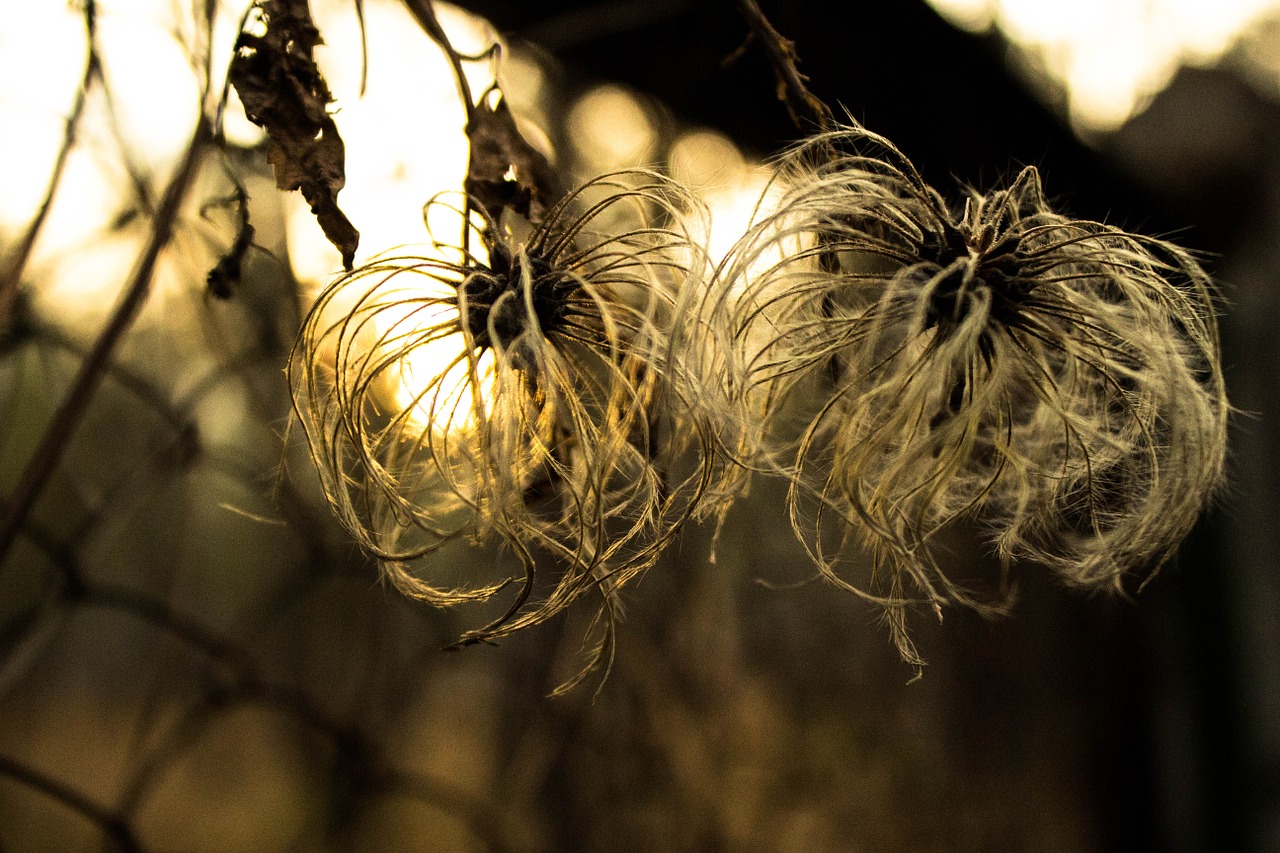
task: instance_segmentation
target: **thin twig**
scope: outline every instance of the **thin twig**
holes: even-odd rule
[[[185,644],[200,651],[226,668],[241,682],[254,683],[261,681],[258,666],[250,652],[170,603],[120,586],[94,583],[85,585],[77,599],[83,607],[95,606],[128,614],[167,632]]]
[[[440,23],[435,13],[432,0],[403,0],[406,7],[427,35],[441,47],[451,65],[461,100],[463,104],[468,126],[474,118],[475,102],[462,63],[462,57],[452,45],[447,34]]]
[[[122,818],[61,782],[13,759],[0,755],[0,775],[38,791],[83,816],[95,824],[125,853],[137,853],[143,849],[126,822]]]
[[[424,31],[443,51],[451,66],[466,118],[465,128],[469,135],[474,122],[476,105],[462,62],[462,57],[452,45],[435,12],[432,0],[403,0],[405,6]],[[470,256],[470,235],[472,228],[472,214],[475,208],[470,194],[466,194],[464,200],[464,212],[461,237],[461,246],[464,256]],[[467,175],[471,170],[470,159],[474,156],[473,147],[469,146]]]
[[[77,94],[65,123],[63,138],[40,205],[15,247],[9,260],[0,270],[0,331],[8,325],[20,287],[22,277],[40,233],[48,217],[74,143],[87,100],[88,89],[100,72],[100,62],[96,48],[96,5],[94,0],[86,0],[84,16],[88,48],[85,68]]]
[[[402,0],[422,28],[446,55],[451,65],[466,116],[465,133],[469,142],[468,165],[463,187],[465,199],[461,246],[464,256],[470,256],[469,241],[475,227],[471,214],[478,211],[490,226],[499,224],[507,210],[536,225],[541,222],[549,207],[564,195],[559,181],[545,155],[529,143],[519,130],[517,121],[496,80],[474,96],[462,62],[488,59],[493,63],[502,48],[496,38],[474,57],[459,53],[453,46],[437,17],[431,0]]]
[[[740,9],[747,21],[753,37],[758,40],[768,55],[778,81],[777,94],[786,107],[793,123],[803,132],[807,133],[815,129],[827,131],[835,128],[834,114],[826,104],[810,92],[806,85],[809,78],[800,71],[794,43],[780,34],[772,25],[754,0],[739,0]]]
[[[132,325],[150,290],[156,263],[175,231],[179,210],[193,182],[205,147],[212,137],[212,130],[206,118],[202,116],[184,155],[167,187],[155,213],[150,238],[138,260],[121,301],[85,359],[73,384],[24,470],[0,517],[0,563],[4,560],[26,518],[46,485],[107,370],[111,355],[122,336]]]

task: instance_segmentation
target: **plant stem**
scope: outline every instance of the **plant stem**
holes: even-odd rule
[[[91,0],[86,3],[84,16],[87,39],[87,56],[80,86],[65,124],[63,139],[56,158],[40,205],[14,248],[8,261],[0,265],[0,333],[8,326],[20,288],[22,277],[38,237],[48,217],[78,131],[78,127],[84,110],[90,85],[100,72],[100,63],[96,48],[96,4]]]
[[[474,148],[470,143],[470,135],[474,126],[476,106],[469,82],[466,77],[461,56],[451,43],[447,34],[436,16],[432,0],[403,0],[405,6],[424,31],[443,51],[451,66],[466,119],[464,130],[469,136],[467,174],[470,175]],[[470,255],[471,221],[474,203],[470,193],[464,193],[464,211],[460,243],[465,257]]]
[[[462,58],[453,46],[436,15],[431,0],[404,0],[405,6],[428,36],[442,49],[451,65],[462,104],[463,104],[468,125],[471,123],[475,108],[475,102],[462,63]]]
[[[82,419],[107,369],[111,355],[119,341],[135,320],[150,290],[156,264],[162,251],[174,234],[180,208],[195,178],[204,148],[212,138],[212,130],[205,116],[201,116],[190,142],[156,209],[150,236],[134,268],[122,299],[87,355],[70,389],[26,466],[0,517],[0,564],[4,560],[26,519],[59,462],[71,437]]]
[[[835,125],[833,114],[826,104],[810,92],[806,85],[809,78],[798,69],[798,59],[794,43],[780,34],[772,25],[754,0],[740,0],[739,5],[754,37],[760,41],[774,69],[778,82],[778,97],[785,105],[793,123],[801,132],[808,132],[814,128],[805,126],[806,121],[811,122],[818,130],[825,131],[833,129]]]

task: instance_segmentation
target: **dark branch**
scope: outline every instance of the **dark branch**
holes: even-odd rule
[[[90,86],[100,73],[100,62],[96,47],[96,6],[94,0],[88,0],[85,5],[84,19],[88,45],[86,63],[80,86],[65,124],[63,138],[41,204],[18,241],[7,263],[0,267],[0,334],[9,325],[23,274],[37,239],[47,219],[75,140]]]
[[[111,356],[123,335],[132,325],[149,293],[157,260],[174,234],[181,206],[194,181],[205,146],[212,139],[212,131],[206,119],[202,116],[186,151],[164,193],[153,220],[150,237],[136,265],[121,301],[86,357],[72,386],[26,466],[0,517],[0,563],[4,559],[32,508],[58,464],[69,441],[78,426],[108,369]]]
[[[833,113],[827,105],[809,91],[807,84],[809,78],[800,71],[794,43],[780,34],[772,25],[754,0],[740,0],[740,8],[750,28],[752,37],[759,42],[767,54],[777,78],[777,96],[785,105],[792,121],[801,132],[808,133],[816,129],[824,131],[834,129],[835,123]]]
[[[95,824],[125,853],[139,853],[143,849],[134,836],[126,821],[86,796],[57,780],[6,756],[0,755],[0,776],[7,777],[52,799],[81,815]]]

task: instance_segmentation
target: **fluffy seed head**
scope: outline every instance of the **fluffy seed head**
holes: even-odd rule
[[[792,478],[792,521],[823,573],[837,582],[838,543],[852,531],[871,550],[876,566],[867,594],[889,605],[900,649],[914,658],[901,610],[912,602],[983,604],[979,598],[948,579],[935,547],[941,532],[958,521],[974,521],[988,530],[998,556],[1048,563],[1073,585],[1118,587],[1130,572],[1159,568],[1189,531],[1222,476],[1227,413],[1210,281],[1192,255],[1169,243],[1058,215],[1046,203],[1035,168],[1026,168],[1005,190],[968,193],[961,208],[951,208],[891,143],[858,127],[814,139],[791,153],[782,170],[794,188],[777,222],[747,236],[725,278],[748,280],[734,312],[735,340],[751,343],[738,357],[740,388],[802,424],[757,432],[756,454]],[[794,240],[797,232],[812,234],[809,251],[793,253],[754,278],[741,274],[781,235]]]
[[[567,197],[536,226],[486,222],[471,238],[484,249],[472,257],[464,248],[382,257],[337,280],[321,295],[306,322],[290,364],[297,416],[306,434],[329,500],[340,518],[403,591],[441,605],[490,597],[506,583],[501,578],[447,586],[432,582],[430,555],[454,540],[501,541],[519,556],[526,573],[510,609],[463,641],[487,639],[542,620],[588,592],[602,593],[606,615],[616,612],[616,588],[653,561],[696,505],[709,477],[706,430],[692,416],[678,354],[671,349],[670,323],[683,287],[700,285],[705,260],[679,224],[698,205],[661,175],[632,171],[596,179]],[[556,567],[550,579],[535,573],[535,565],[551,560]]]

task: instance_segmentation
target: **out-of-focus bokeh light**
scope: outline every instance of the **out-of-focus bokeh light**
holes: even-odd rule
[[[1024,66],[1065,88],[1070,120],[1084,134],[1115,130],[1163,89],[1182,65],[1211,65],[1265,15],[1280,12],[1280,0],[1074,0],[1066,3],[1041,0],[929,0],[938,11],[956,25],[977,32],[996,26],[1026,54]]]
[[[397,0],[373,0],[365,4],[366,69],[358,23],[348,0],[324,0],[311,6],[327,46],[317,49],[317,59],[335,97],[334,116],[346,148],[346,184],[337,202],[361,234],[356,263],[403,249],[405,254],[455,263],[461,262],[462,219],[457,213],[469,158],[465,114],[451,64]],[[474,400],[468,385],[463,336],[460,331],[417,346],[392,371],[396,381],[389,391],[398,408],[409,410],[409,421],[420,428],[455,429],[473,422]],[[290,198],[287,231],[291,263],[298,280],[318,290],[342,270],[338,252],[328,243],[303,199]],[[488,23],[451,5],[436,3],[437,16],[458,53],[477,57],[496,44],[497,36]],[[399,337],[446,320],[447,306],[425,311],[408,306],[384,308],[375,319],[374,337]],[[494,83],[495,64],[487,58],[463,63],[473,98],[477,98]],[[400,274],[395,285],[421,289],[404,296],[442,296],[450,285],[417,274]],[[437,399],[423,393],[437,381],[448,393]],[[447,423],[432,420],[431,409],[456,413]],[[335,314],[350,306],[340,293],[329,305]],[[470,253],[484,260],[483,248],[473,233]],[[423,207],[440,197],[449,203],[430,206],[430,217]],[[353,296],[364,291],[358,278],[350,289]]]
[[[360,29],[352,5],[346,0],[324,0],[312,4],[314,17],[326,41],[317,51],[317,59],[335,98],[333,113],[346,150],[346,182],[337,202],[361,234],[356,263],[399,246],[417,245],[429,240],[422,213],[425,202],[440,193],[461,192],[467,166],[468,146],[464,130],[466,118],[450,64],[399,2],[372,0],[364,4],[368,75],[361,90],[364,57]],[[291,262],[298,279],[313,286],[326,284],[340,268],[340,256],[325,238],[304,200],[291,197],[287,230]],[[495,42],[495,35],[486,22],[445,4],[436,4],[440,21],[460,54],[479,54]],[[474,98],[494,81],[488,61],[475,61],[465,65]],[[436,240],[456,244],[459,234],[437,234]]]
[[[1280,2],[1269,16],[1257,26],[1245,33],[1233,52],[1233,65],[1261,91],[1274,99],[1280,99]]]
[[[104,83],[113,96],[112,109],[121,144],[130,159],[145,169],[164,174],[170,170],[190,137],[200,112],[203,80],[188,47],[175,37],[175,17],[181,20],[170,4],[133,0],[130,11],[115,12],[106,3],[98,22],[98,40],[101,47]]]
[[[65,118],[70,111],[83,73],[88,43],[81,16],[67,3],[17,3],[7,11],[7,23],[0,31],[0,125],[7,130],[0,134],[0,176],[5,190],[0,195],[0,238],[5,238],[26,223],[40,203],[64,134]]]
[[[995,4],[990,0],[929,0],[932,6],[949,21],[956,26],[972,32],[982,32],[987,30],[994,24]]]
[[[466,344],[461,331],[430,340],[415,347],[397,366],[398,383],[394,393],[399,408],[408,411],[408,423],[417,430],[431,429],[437,434],[470,429],[475,425],[477,409],[486,414],[492,411],[496,361],[492,350],[485,350],[476,360],[474,378],[470,374],[472,366],[465,356]],[[439,322],[456,318],[456,309],[440,307],[433,316],[414,316],[405,322],[416,324]],[[379,319],[392,328],[395,320],[393,314]]]
[[[710,213],[709,232],[701,236],[712,263],[721,263],[748,228],[775,213],[783,187],[771,178],[771,172],[760,164],[749,163],[731,140],[717,131],[692,130],[679,135],[668,153],[668,168],[674,179],[690,187],[706,205]]]
[[[250,0],[221,2],[211,39],[193,16],[194,6],[162,0],[97,0],[95,25],[102,80],[92,84],[53,203],[24,275],[35,309],[81,336],[93,336],[116,301],[152,229],[144,208],[161,193],[196,124],[207,69],[212,100],[222,93],[237,31]],[[467,166],[466,120],[453,70],[445,56],[397,0],[365,0],[364,33],[350,0],[312,0],[311,9],[325,40],[315,54],[336,101],[330,106],[346,146],[346,183],[337,202],[362,234],[357,262],[404,245],[408,252],[458,262],[460,251],[428,246],[432,239],[457,246],[462,230],[459,216],[429,232],[423,204],[442,193],[460,193]],[[5,190],[0,196],[0,253],[9,253],[40,207],[84,76],[89,49],[83,12],[73,3],[16,4],[0,36],[0,126],[23,131],[0,134],[0,161]],[[205,275],[223,249],[220,235],[205,219],[201,204],[228,192],[219,182],[212,164],[183,211],[173,250],[161,257],[148,310],[172,323],[195,321]],[[288,257],[299,280],[316,291],[340,271],[340,259],[298,193],[285,194]],[[446,3],[435,3],[437,16],[459,54],[482,57],[463,65],[474,98],[493,84],[497,63],[484,55],[498,40],[488,23]],[[460,333],[420,349],[399,369],[405,386],[392,392],[399,402],[410,406],[422,384],[457,360],[463,345]],[[254,145],[264,132],[247,121],[233,91],[221,124],[231,144]],[[522,100],[538,99],[542,78],[528,61],[514,70]],[[171,294],[196,307],[167,308]],[[137,198],[137,185],[145,187],[149,203]]]
[[[716,131],[691,130],[679,136],[668,153],[668,166],[673,178],[690,186],[706,206],[709,216],[707,220],[693,219],[688,224],[694,238],[702,244],[711,263],[721,268],[727,277],[727,290],[713,295],[726,301],[714,309],[718,311],[730,308],[745,297],[766,301],[766,294],[747,294],[758,275],[780,263],[790,254],[804,250],[803,238],[782,235],[788,225],[778,216],[782,198],[788,186],[766,166],[747,160],[731,140]],[[749,350],[760,350],[774,337],[767,312],[752,326],[749,339],[739,342]],[[771,239],[748,241],[745,254],[740,247],[743,236],[762,229]],[[713,361],[718,358],[709,343],[701,355]]]
[[[504,54],[499,70],[499,78],[503,93],[518,115],[542,122],[546,121],[545,108],[549,88],[546,70],[540,60],[530,52],[515,50]]]
[[[144,209],[158,197],[196,127],[204,84],[202,48],[183,39],[194,30],[193,8],[160,0],[100,0],[95,5],[95,43],[101,67],[91,86],[47,217],[24,268],[24,281],[37,314],[56,318],[71,334],[90,334],[116,300],[149,234]],[[0,143],[0,177],[6,190],[0,196],[0,251],[9,263],[24,233],[37,216],[51,182],[87,66],[89,47],[83,9],[77,3],[15,3],[0,34]],[[203,281],[203,273],[175,258],[162,260],[152,287],[153,299],[164,300],[176,288]],[[182,257],[193,260],[213,252],[202,236],[184,234],[197,212],[185,210],[177,239],[187,244]],[[233,28],[246,3],[220,6],[215,29]]]
[[[649,112],[636,95],[624,87],[608,84],[594,88],[581,97],[572,106],[567,117],[568,135],[584,172],[600,173],[650,164],[655,157],[658,140],[658,130]]]
[[[681,134],[673,144],[668,155],[668,167],[673,178],[699,192],[707,192],[740,182],[746,164],[742,154],[732,140],[718,132],[703,130],[694,130]]]
[[[547,132],[560,118],[549,111],[552,100],[552,86],[549,81],[544,58],[530,50],[506,49],[498,68],[498,78],[503,95],[514,114],[519,131],[528,143],[546,157],[553,166],[557,163],[557,151]]]

